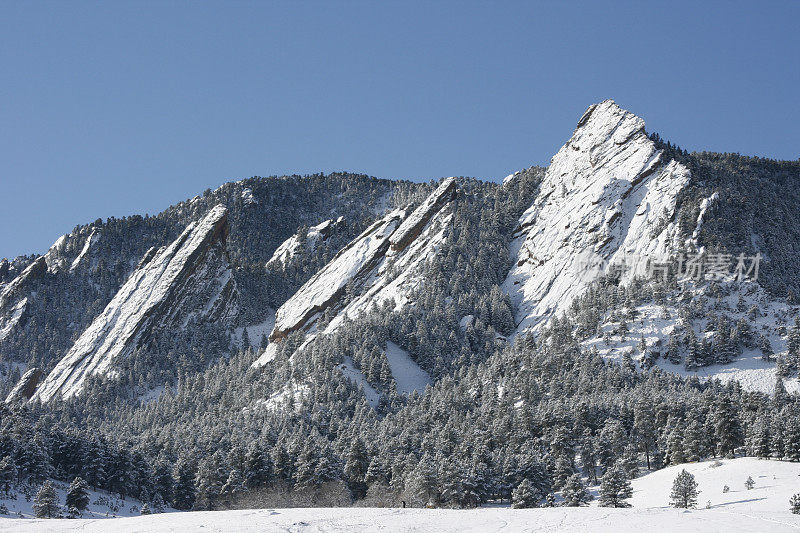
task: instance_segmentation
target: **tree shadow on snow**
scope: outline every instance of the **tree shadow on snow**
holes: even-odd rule
[[[753,502],[768,499],[765,497],[760,498],[754,498],[735,501],[717,504],[712,505],[710,508],[712,509],[726,506]]]

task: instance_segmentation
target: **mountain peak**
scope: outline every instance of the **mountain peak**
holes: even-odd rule
[[[516,240],[512,249],[515,265],[506,281],[505,287],[518,309],[517,321],[521,329],[535,326],[566,309],[574,298],[583,292],[599,273],[587,272],[579,257],[588,255],[601,262],[614,262],[626,255],[664,254],[676,238],[676,228],[672,221],[675,212],[677,195],[689,181],[689,170],[676,161],[664,161],[662,152],[647,136],[641,118],[621,108],[611,99],[588,107],[579,121],[574,133],[553,158],[540,187],[540,192],[532,206],[521,216]],[[653,227],[664,228],[658,235],[650,235]]]

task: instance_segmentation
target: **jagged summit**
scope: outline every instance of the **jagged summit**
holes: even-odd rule
[[[677,226],[674,222],[677,195],[689,181],[689,169],[674,160],[664,160],[662,151],[647,137],[642,119],[618,106],[612,99],[590,106],[580,119],[572,136],[552,159],[534,203],[521,217],[511,250],[514,265],[504,285],[517,310],[516,320],[520,331],[527,329],[566,309],[574,298],[582,293],[601,272],[585,268],[587,263],[618,262],[623,257],[642,257],[667,253],[677,241]]]
[[[157,251],[152,250],[147,253],[137,268],[102,312],[78,339],[70,350],[41,384],[32,399],[45,402],[58,397],[66,399],[80,391],[87,377],[97,374],[103,375],[110,371],[118,357],[127,356],[156,330],[164,328],[182,328],[192,317],[202,321],[231,321],[236,311],[236,290],[225,250],[225,244],[228,232],[227,209],[218,204],[201,221],[192,223],[186,229],[173,243]]]

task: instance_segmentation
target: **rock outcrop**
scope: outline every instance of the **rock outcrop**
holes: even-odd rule
[[[646,135],[643,120],[608,100],[591,106],[580,120],[572,136],[553,158],[547,170],[536,200],[521,218],[511,252],[514,265],[504,285],[516,308],[518,331],[534,328],[566,309],[603,272],[599,266],[624,262],[640,262],[664,256],[678,244],[679,236],[674,219],[678,194],[690,180],[690,171],[675,160],[665,160],[662,153]],[[625,272],[626,277],[634,274],[632,269]]]
[[[184,327],[189,320],[231,323],[237,313],[237,293],[225,247],[228,232],[227,211],[223,206],[215,206],[201,221],[193,223],[171,244],[156,251],[150,250],[104,310],[81,335],[66,355],[40,385],[32,399],[44,402],[54,399],[69,398],[81,390],[85,380],[92,375],[105,375],[113,369],[115,361],[130,354],[137,347],[143,345],[154,332]]]
[[[45,256],[40,256],[24,269],[20,274],[7,284],[0,288],[0,342],[23,320],[29,296],[27,289],[31,282],[47,273],[47,265]]]
[[[384,256],[390,245],[389,238],[399,225],[405,213],[401,210],[396,210],[376,222],[334,256],[332,260],[299,289],[276,313],[276,324],[270,336],[271,341],[280,340],[293,331],[309,328],[319,315],[328,308],[336,305],[341,299],[348,285],[362,281]]]
[[[344,226],[345,222],[343,216],[335,220],[327,220],[315,226],[310,227],[305,235],[301,236],[297,234],[291,236],[278,247],[273,254],[272,258],[267,262],[267,267],[284,268],[302,251],[309,251],[314,249],[318,243],[323,242],[329,238],[332,234]]]
[[[270,341],[276,343],[295,330],[314,331],[318,319],[327,309],[333,318],[324,331],[331,332],[347,317],[353,317],[375,303],[379,305],[391,298],[397,307],[407,303],[408,293],[422,281],[419,267],[434,254],[444,240],[451,216],[446,207],[455,198],[456,178],[448,178],[441,183],[420,206],[412,211],[395,210],[376,222],[345,247],[277,310],[275,326],[270,336]],[[271,360],[275,351],[274,344],[253,365],[260,366]]]
[[[5,403],[9,404],[11,403],[24,402],[30,399],[34,393],[38,385],[43,373],[39,368],[33,367],[24,374],[5,399]]]

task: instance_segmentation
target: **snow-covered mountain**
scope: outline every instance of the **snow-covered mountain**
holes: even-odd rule
[[[231,323],[237,314],[237,291],[225,250],[225,243],[228,232],[227,211],[223,206],[216,206],[199,222],[190,224],[172,244],[159,250],[152,249],[147,252],[134,272],[100,315],[76,341],[73,347],[48,375],[37,389],[31,400],[45,402],[55,398],[68,398],[78,393],[89,376],[111,372],[118,358],[126,356],[143,343],[157,330],[185,327],[190,321]]]
[[[604,272],[597,266],[624,262],[626,258],[658,260],[678,248],[680,236],[675,221],[677,197],[689,181],[690,172],[684,165],[665,156],[647,136],[642,119],[622,109],[613,101],[607,100],[589,108],[580,119],[573,135],[552,159],[535,202],[521,217],[511,252],[513,266],[504,285],[515,306],[518,331],[525,331],[566,310],[574,299]],[[628,270],[627,278],[633,277],[634,271]]]
[[[791,216],[800,206],[800,162],[766,160],[730,154],[689,153],[644,130],[644,121],[610,100],[591,106],[547,169],[531,166],[494,183],[462,177],[417,184],[342,173],[245,179],[208,190],[159,214],[97,220],[66,233],[45,253],[0,262],[0,399],[0,481],[16,476],[36,485],[51,477],[68,482],[78,475],[99,488],[185,510],[228,509],[272,505],[429,505],[471,507],[498,501],[537,505],[560,500],[567,486],[592,489],[609,473],[625,477],[711,458],[742,456],[800,461],[800,245],[800,227]],[[762,269],[742,278],[722,267],[744,255],[759,258]],[[685,269],[689,256],[717,270],[696,275]],[[662,277],[652,268],[670,262]]]

